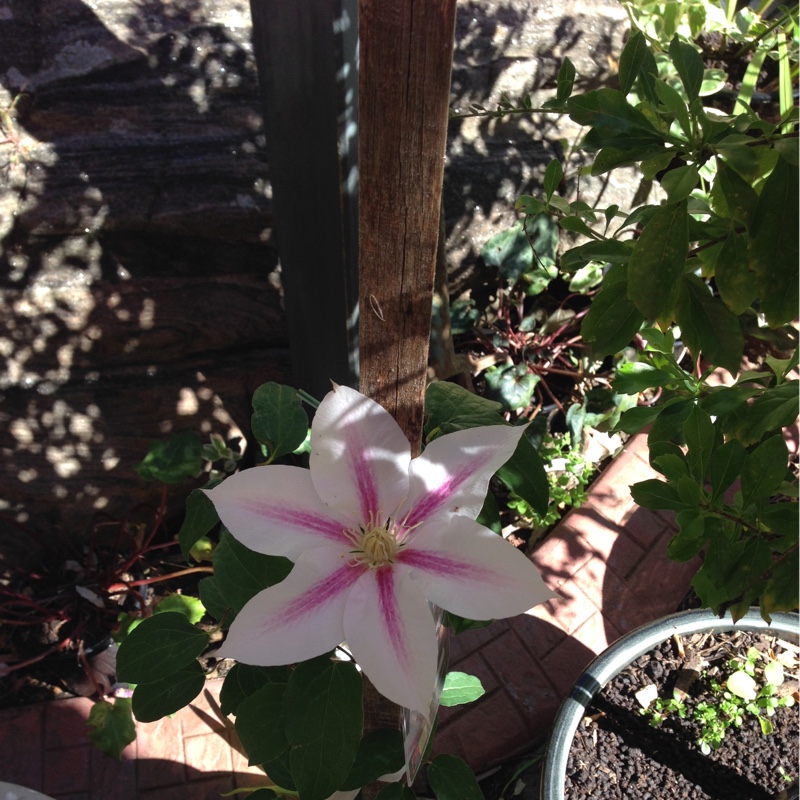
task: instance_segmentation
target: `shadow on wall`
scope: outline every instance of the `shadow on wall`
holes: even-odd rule
[[[535,107],[554,95],[557,75],[564,58],[569,56],[577,71],[576,87],[583,91],[604,85],[616,75],[616,62],[628,24],[624,9],[614,0],[547,0],[538,4],[523,0],[467,0],[458,4],[450,107],[466,111],[473,102],[494,110],[504,91],[514,102],[528,92]],[[581,130],[565,118],[543,114],[523,114],[496,120],[473,118],[451,120],[444,194],[448,257],[454,296],[468,287],[486,286],[486,269],[480,259],[480,250],[491,236],[515,223],[514,203],[518,195],[538,193],[547,163],[554,158],[564,159],[563,141],[573,142]],[[584,180],[584,191],[591,186]]]
[[[268,181],[247,1],[65,0],[0,0],[0,263],[0,351],[4,361],[0,377],[0,512],[35,525],[58,523],[78,533],[96,511],[119,516],[155,492],[132,472],[152,440],[185,429],[232,438],[248,427],[251,391],[266,380],[285,380],[288,373],[287,345],[271,233],[271,192]]]

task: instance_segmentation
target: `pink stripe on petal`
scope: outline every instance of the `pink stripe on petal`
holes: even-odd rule
[[[285,524],[297,528],[302,528],[317,533],[334,542],[345,542],[342,523],[332,518],[308,512],[299,511],[294,507],[281,506],[273,503],[268,504],[249,499],[241,499],[237,501],[241,507],[252,513],[271,521]]]
[[[380,605],[382,614],[391,645],[400,666],[404,669],[410,669],[410,656],[395,593],[394,570],[389,567],[384,567],[377,570],[376,575]]]
[[[292,622],[315,611],[318,607],[350,588],[363,573],[366,568],[345,564],[344,566],[327,576],[293,601],[291,605],[286,607],[284,611],[275,615],[282,625]]]
[[[449,557],[421,550],[408,549],[401,552],[397,557],[404,565],[417,568],[426,572],[454,578],[484,582],[493,582],[502,581],[502,575],[488,568],[483,568]]]
[[[406,527],[413,527],[424,521],[448,502],[463,484],[474,475],[474,470],[469,470],[454,475],[437,487],[428,492],[415,503],[404,523]]]
[[[369,458],[366,453],[367,449],[364,444],[359,431],[355,430],[355,426],[350,425],[347,434],[349,441],[348,451],[351,469],[355,477],[360,503],[360,509],[362,517],[362,521],[367,522],[378,510],[378,493]]]

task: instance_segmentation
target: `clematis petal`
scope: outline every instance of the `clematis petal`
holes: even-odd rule
[[[364,672],[380,693],[398,705],[429,715],[436,680],[438,649],[434,620],[428,603],[410,578],[408,570],[385,567],[367,572],[348,594],[344,623],[347,644]]]
[[[525,429],[521,426],[496,425],[467,429],[442,436],[429,444],[421,455],[411,462],[409,495],[405,506],[412,508],[405,524],[412,526],[439,514],[455,513],[474,519],[479,515],[485,498],[490,478],[512,456]]]
[[[342,531],[352,526],[357,520],[349,520],[328,507],[320,500],[315,490],[308,470],[292,466],[271,465],[248,469],[227,478],[220,484],[207,492],[222,522],[239,542],[258,553],[285,556],[295,561],[306,548],[327,544],[333,547],[347,547]]]
[[[410,445],[392,416],[377,403],[356,391],[344,386],[337,386],[323,400],[315,415],[312,427],[310,464],[313,483],[321,499],[342,513],[365,522],[374,514],[382,519],[394,512],[407,494]]]
[[[220,652],[222,657],[230,657],[247,664],[263,666],[277,666],[306,660],[332,650],[344,640],[344,612],[348,594],[363,572],[360,568],[351,566],[328,548],[308,549],[299,557],[293,569],[284,581],[257,593],[239,612],[233,622]]]
[[[451,612],[472,619],[503,618],[519,614],[555,596],[546,586],[533,563],[522,553],[492,531],[465,517],[453,516],[448,523],[440,525],[425,525],[418,530],[412,544],[398,555],[398,562],[413,569],[412,576],[419,589],[430,601]]]

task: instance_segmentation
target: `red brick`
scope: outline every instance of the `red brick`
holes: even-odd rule
[[[618,575],[604,562],[600,559],[593,559],[576,572],[572,579],[575,584],[599,609],[604,616],[614,619],[617,614],[623,612],[630,604],[638,605],[640,601],[623,578]]]
[[[591,648],[573,636],[566,639],[542,661],[542,667],[555,687],[559,695],[562,699],[567,697],[570,690],[579,676],[597,655],[599,651],[593,648],[598,646],[596,641]],[[603,625],[602,618],[598,615],[592,618],[592,626]]]
[[[207,733],[211,731],[223,731],[233,727],[233,722],[222,714],[218,698],[221,681],[208,681],[204,689],[180,715],[182,725],[183,735],[188,736]]]
[[[553,614],[557,619],[561,628],[569,635],[590,617],[598,613],[597,607],[577,587],[571,580],[567,580],[564,585],[560,587],[561,596],[544,604]]]
[[[62,747],[72,747],[85,744],[89,742],[86,722],[94,702],[87,698],[70,698],[56,700],[45,705],[45,749],[49,750]]]
[[[153,723],[137,724],[137,731],[139,735],[138,744],[137,778],[139,789],[148,789],[184,783],[186,775],[183,763],[184,755],[180,720],[177,717],[173,719],[165,718]]]
[[[566,515],[562,521],[535,550],[530,557],[545,582],[550,589],[557,591],[558,581],[566,579],[576,570],[593,556],[586,548],[586,542],[577,535],[571,523],[578,511],[574,509]]]
[[[119,760],[105,755],[95,747],[90,747],[90,783],[92,800],[105,800],[109,798],[116,800],[137,800],[138,796],[136,781],[136,742],[126,747],[123,753],[123,759]]]
[[[689,591],[692,579],[702,564],[702,560],[699,556],[688,562],[677,562],[668,558],[666,547],[652,547],[630,580],[630,584],[634,592],[641,598],[642,605],[650,611],[649,621],[674,612],[680,602]]]
[[[45,752],[44,768],[43,793],[48,794],[59,794],[73,792],[89,791],[90,763],[90,748],[94,746],[88,744],[72,748],[58,748]]]
[[[530,744],[530,735],[524,720],[509,697],[501,691],[474,703],[449,726],[443,719],[433,749],[433,754],[448,753],[462,757],[477,774],[506,760],[513,750],[518,753],[521,745],[527,748]]]
[[[659,540],[666,538],[667,543],[677,530],[674,521],[674,516],[670,519],[666,519],[653,510],[634,506],[621,525],[627,535],[640,546],[646,550],[653,546],[662,546]]]
[[[234,781],[232,776],[217,776],[209,778],[196,775],[198,779],[184,785],[153,789],[141,791],[139,795],[139,800],[220,800],[220,796],[235,789]]]
[[[216,733],[208,733],[204,735],[186,737],[183,742],[186,766],[204,772],[219,772],[228,773],[232,772],[232,762],[229,743],[224,734]]]
[[[590,558],[602,560],[621,577],[626,577],[642,558],[644,553],[643,548],[627,535],[624,528],[606,519],[595,510],[582,508],[572,519],[571,524],[573,531],[584,543],[584,547]],[[582,566],[590,559],[586,559]]]
[[[0,780],[26,786],[38,791],[43,789],[43,755],[45,703],[0,711]]]
[[[453,663],[465,657],[479,649],[489,642],[497,638],[509,628],[506,620],[498,620],[485,627],[465,631],[456,635],[451,632],[449,636],[449,662]]]
[[[550,602],[535,607],[522,616],[515,618],[514,629],[531,652],[540,660],[553,649],[568,635],[562,626],[561,620],[555,615]]]
[[[480,651],[474,652],[468,656],[456,662],[450,661],[448,667],[449,671],[460,671],[478,677],[487,695],[499,687],[494,673],[481,655],[485,652],[492,657],[497,656],[502,650],[502,643],[511,632],[509,630],[505,635],[484,646]]]

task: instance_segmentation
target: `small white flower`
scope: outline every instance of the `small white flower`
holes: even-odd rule
[[[433,440],[419,457],[411,459],[409,443],[390,414],[373,401],[348,387],[336,387],[321,403],[312,425],[310,470],[280,465],[257,467],[234,475],[207,493],[230,534],[254,551],[288,558],[296,563],[286,580],[259,593],[246,604],[232,624],[221,654],[245,663],[266,666],[300,662],[332,650],[344,640],[368,678],[383,695],[399,705],[427,715],[437,672],[437,636],[430,603],[472,619],[502,618],[521,613],[553,596],[530,561],[502,538],[476,522],[492,475],[511,457],[523,433],[523,427],[487,426],[459,431]]]

